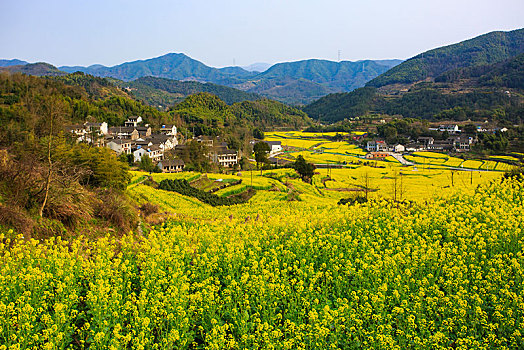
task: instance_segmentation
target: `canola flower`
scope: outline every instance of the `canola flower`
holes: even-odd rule
[[[192,205],[194,218],[169,222],[152,230],[143,237],[130,234],[120,238],[108,237],[94,241],[79,238],[66,242],[57,237],[41,243],[19,237],[13,241],[1,237],[0,256],[0,349],[342,349],[363,348],[386,349],[465,349],[524,348],[524,239],[523,232],[524,184],[509,179],[480,187],[471,195],[462,194],[424,203],[397,204],[381,199],[349,207],[311,200],[297,202],[267,201],[264,206],[244,205],[214,209]]]

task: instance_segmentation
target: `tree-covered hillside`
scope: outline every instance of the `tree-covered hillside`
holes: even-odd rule
[[[480,87],[505,87],[519,89],[524,89],[524,53],[507,60],[493,64],[454,69],[446,72],[436,78],[435,81],[445,83],[466,83],[471,86]]]
[[[232,67],[219,69],[208,66],[181,53],[171,53],[159,57],[143,60],[128,62],[111,67],[106,67],[101,65],[97,65],[88,67],[69,67],[65,66],[59,68],[67,72],[73,72],[79,70],[92,75],[104,77],[111,77],[122,80],[127,81],[135,80],[141,77],[151,76],[177,80],[192,80],[217,83],[227,85],[238,83],[241,79],[255,75],[238,67]]]
[[[274,78],[267,78],[250,82],[249,83],[251,87],[247,90],[259,94],[271,99],[293,105],[301,105],[309,103],[330,93],[336,92],[337,90],[325,86],[305,79],[297,79],[289,77],[276,77]]]
[[[183,54],[171,53],[155,58],[125,63],[111,67],[96,65],[87,67],[73,66],[60,67],[63,71],[70,72],[80,71],[93,75],[103,77],[109,77],[129,82],[145,77],[152,77],[169,79],[181,81],[196,81],[202,83],[206,82],[235,88],[294,105],[305,104],[333,92],[349,91],[362,86],[368,81],[401,62],[400,60],[366,60],[354,62],[345,61],[341,62],[322,60],[309,60],[280,63],[261,73],[248,71],[239,67],[212,68]],[[179,92],[181,86],[167,87],[165,83],[158,81],[154,83],[156,91],[152,89],[150,80],[147,87],[142,84],[136,87],[136,96],[143,101],[152,105],[165,107],[188,95],[184,92]],[[191,93],[202,92],[212,92],[228,103],[238,102],[238,99],[247,100],[254,99],[238,96],[233,98],[231,92],[219,92],[216,86],[212,87],[192,89]]]
[[[229,106],[223,101],[216,96],[209,93],[201,93],[188,96],[185,100],[173,107],[169,113],[180,118],[185,123],[198,135],[226,135],[230,133],[234,134],[236,130],[255,127],[268,128],[281,127],[298,128],[310,125],[311,121],[305,113],[297,109],[285,105],[279,102],[266,99],[254,101],[246,101]]]
[[[152,106],[161,106],[166,107],[171,106],[190,95],[202,92],[207,92],[215,95],[228,104],[250,100],[260,99],[262,97],[254,93],[251,93],[225,86],[218,85],[210,83],[202,83],[194,81],[180,81],[162,78],[148,77],[143,77],[130,82],[114,81],[118,85],[129,89],[131,94],[140,100]]]
[[[385,72],[400,62],[397,60],[389,60],[384,62],[367,60],[354,62],[348,61],[337,62],[324,60],[311,59],[302,61],[280,63],[273,66],[266,71],[257,76],[257,79],[278,78],[290,77],[296,79],[305,79],[322,85],[336,91],[350,91],[362,86],[371,79]]]
[[[328,95],[303,108],[312,118],[332,122],[373,113],[438,120],[442,119],[463,120],[483,120],[487,119],[516,124],[522,123],[524,114],[524,53],[509,57],[509,55],[524,50],[524,29],[507,33],[495,32],[454,45],[436,49],[407,61],[385,73],[378,78],[369,83],[367,87],[349,93]],[[432,80],[414,83],[412,79],[398,80],[400,76],[410,77],[416,73],[422,68],[431,73]],[[413,84],[408,86],[395,83],[409,83]],[[415,65],[416,61],[425,63]]]
[[[127,163],[120,161],[112,151],[106,148],[96,148],[86,144],[78,143],[64,130],[66,126],[75,123],[100,120],[118,123],[133,112],[140,112],[152,119],[155,115],[148,115],[148,109],[125,97],[116,96],[95,100],[83,87],[67,85],[53,78],[42,78],[4,72],[0,74],[0,159],[0,227],[14,228],[27,237],[40,238],[57,235],[73,235],[77,233],[92,235],[102,230],[107,233],[108,228],[115,231],[127,232],[137,224],[137,213],[123,192],[130,178]]]
[[[520,29],[508,32],[493,32],[468,40],[455,44],[427,51],[409,59],[367,83],[368,86],[380,87],[391,84],[408,84],[428,79],[435,78],[447,71],[458,68],[478,66],[499,62],[520,54],[524,52],[524,29]]]
[[[28,75],[43,76],[60,76],[68,74],[60,70],[54,66],[50,64],[42,62],[37,63],[33,63],[20,65],[8,65],[4,67],[0,68],[0,71],[5,70],[3,71],[8,71],[12,73],[23,73]]]

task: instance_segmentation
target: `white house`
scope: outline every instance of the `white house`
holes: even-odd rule
[[[150,159],[156,162],[160,161],[163,158],[164,154],[162,148],[161,150],[158,146],[152,145],[154,146],[146,147],[141,147],[137,149],[133,152],[135,162],[139,162],[146,153]]]
[[[384,141],[379,141],[381,140],[377,141],[368,141],[367,146],[366,148],[368,152],[387,152],[388,150],[388,146],[386,142]]]
[[[137,150],[133,151],[134,161],[136,162],[140,162],[143,156],[144,155],[148,153],[146,149],[144,148],[138,148]]]
[[[444,125],[440,125],[438,129],[438,131],[443,132],[445,131],[449,133],[449,134],[453,134],[461,132],[461,131],[458,126],[459,125],[453,124],[448,124]]]
[[[125,126],[128,127],[136,127],[143,121],[141,117],[142,116],[130,116],[126,122],[125,121]]]
[[[175,125],[162,125],[160,132],[162,134],[176,136],[177,134],[177,129]]]
[[[237,164],[238,164],[238,152],[234,150],[231,150],[226,147],[219,147],[213,154],[213,162],[214,162],[224,167],[231,167]]]
[[[106,141],[106,146],[116,152],[118,155],[122,153],[129,154],[131,154],[131,150],[132,142],[130,139],[114,139],[107,142]]]
[[[174,147],[178,145],[178,141],[176,137],[172,135],[160,134],[152,134],[151,136],[145,139],[146,140],[150,140],[151,144],[154,145],[158,145],[161,149],[165,150],[164,151],[173,149]]]
[[[86,122],[84,125],[85,129],[87,133],[97,132],[100,135],[104,135],[108,134],[108,125],[106,122],[96,123]]]
[[[399,153],[405,152],[405,146],[404,146],[400,144],[395,144],[397,145],[394,145],[391,149],[392,152]]]

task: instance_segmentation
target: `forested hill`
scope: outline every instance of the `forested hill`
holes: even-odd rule
[[[421,83],[415,84],[407,91],[393,95],[381,93],[376,87],[364,87],[348,93],[331,94],[320,99],[309,105],[304,109],[312,118],[330,122],[376,113],[428,119],[435,120],[444,119],[461,121],[469,119],[474,120],[497,119],[502,122],[520,124],[524,122],[524,55],[520,55],[503,62],[471,68],[466,68],[450,71],[438,77],[436,82]]]
[[[428,79],[433,79],[447,71],[459,68],[479,66],[496,63],[510,58],[519,54],[524,53],[524,29],[517,30],[506,32],[497,31],[482,35],[475,38],[451,45],[434,49],[420,54],[407,60],[367,83],[368,86],[379,87],[392,84],[408,84]]]
[[[5,67],[19,65],[23,65],[28,64],[28,62],[17,59],[12,59],[8,60],[4,59],[0,59],[0,67]]]
[[[432,50],[434,57],[442,57],[442,67],[452,67],[446,70],[437,67],[436,58],[428,58],[424,53],[424,60],[428,59],[431,64],[414,67],[407,61],[385,73],[365,87],[349,93],[328,95],[303,108],[312,118],[332,122],[373,113],[430,119],[473,120],[497,119],[502,122],[518,124],[523,123],[524,109],[524,53],[508,56],[524,49],[523,40],[524,29],[506,33],[496,32],[444,48]],[[399,76],[417,76],[422,67],[434,76],[426,81],[407,84],[400,84]],[[372,86],[378,81],[397,83],[388,85]],[[408,83],[412,80],[401,80]],[[438,52],[445,53],[439,56]]]
[[[250,100],[250,101],[259,99],[262,97],[254,93],[250,93],[225,86],[208,83],[203,83],[192,81],[180,81],[162,78],[150,77],[143,77],[130,82],[114,81],[118,86],[128,89],[131,94],[143,102],[156,107],[163,108],[171,106],[190,95],[202,92],[207,92],[215,95],[228,104]]]
[[[297,79],[305,79],[339,91],[350,91],[362,86],[371,79],[385,72],[401,62],[400,60],[392,60],[378,61],[366,60],[353,62],[349,61],[336,62],[324,60],[312,59],[294,62],[288,62],[276,64],[264,72],[257,76],[257,78],[280,78],[289,77]]]
[[[492,64],[450,70],[435,78],[435,82],[449,83],[467,85],[475,87],[505,87],[519,89],[524,89],[524,53],[503,61]]]
[[[249,130],[254,127],[269,128],[281,127],[298,128],[302,128],[311,125],[312,121],[304,112],[276,101],[265,99],[254,101],[246,101],[229,106],[223,101],[216,96],[209,93],[201,93],[188,96],[185,100],[173,107],[169,112],[180,118],[186,124],[192,126],[192,130],[198,135],[204,134],[213,136],[222,135],[229,133],[234,134],[241,130]]]
[[[143,60],[128,62],[111,67],[96,65],[85,67],[75,66],[71,67],[65,66],[59,68],[67,72],[82,71],[92,75],[104,77],[111,77],[125,81],[129,81],[148,76],[158,77],[177,80],[193,80],[205,82],[211,82],[225,85],[229,85],[242,82],[242,79],[256,75],[239,67],[214,68],[206,65],[181,53],[171,53],[159,57]]]
[[[58,69],[54,66],[50,64],[43,62],[36,63],[32,63],[15,65],[8,64],[7,62],[5,66],[0,66],[0,71],[8,71],[14,73],[23,73],[28,75],[43,76],[59,76],[66,75],[67,73]],[[14,61],[19,61],[17,60],[11,60]]]
[[[230,87],[253,93],[294,105],[307,103],[333,92],[351,91],[356,88],[363,86],[366,82],[401,62],[400,60],[369,60],[353,62],[346,61],[338,62],[323,60],[307,60],[296,62],[287,62],[276,64],[264,72],[251,72],[239,67],[214,68],[206,65],[181,53],[171,53],[159,57],[125,63],[111,67],[99,65],[93,65],[88,67],[74,66],[64,66],[59,69],[68,72],[80,71],[93,75],[103,77],[110,77],[127,82],[133,81],[147,76],[183,81],[194,81],[202,83],[206,82]],[[153,105],[167,105],[174,101],[177,97],[168,94],[178,94],[181,87],[167,87],[165,83],[155,82],[155,88],[164,92],[150,90],[152,83],[148,81],[148,88],[141,84],[141,90],[137,85],[136,95],[142,100]],[[229,103],[237,102],[238,98],[224,97],[232,93],[217,93],[217,87],[209,87],[195,90],[215,93]],[[252,98],[240,97],[247,100]]]
[[[94,76],[117,79],[135,86],[135,95],[140,99],[152,105],[170,105],[191,93],[208,92],[216,94],[229,104],[245,100],[253,100],[255,94],[294,105],[305,104],[333,92],[349,91],[362,86],[371,79],[400,63],[400,60],[367,60],[352,62],[348,61],[336,62],[316,59],[276,64],[264,72],[248,71],[240,67],[214,68],[181,53],[170,53],[154,58],[124,63],[110,67],[97,64],[86,67],[78,66],[64,66],[57,68],[50,65],[39,69],[19,60],[0,60],[0,66],[18,64],[12,71],[35,75],[60,75],[79,71]],[[154,77],[174,80],[216,84],[245,91],[246,95],[213,86],[204,87],[195,83],[185,85],[168,83],[160,80],[135,81],[145,77]]]

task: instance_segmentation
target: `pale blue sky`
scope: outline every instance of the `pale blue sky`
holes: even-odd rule
[[[524,27],[524,0],[366,0],[359,1],[325,0],[223,0],[219,1],[203,0],[84,0],[2,0],[0,6],[0,58],[18,58],[32,62],[44,61],[57,65],[88,65],[97,63],[111,65],[133,60],[155,57],[171,52],[182,52],[208,65],[218,67],[232,65],[234,59],[237,65],[246,65],[256,62],[272,63],[312,58],[336,60],[339,49],[343,60],[398,58],[404,59],[429,49],[453,43],[495,30],[510,30]]]

